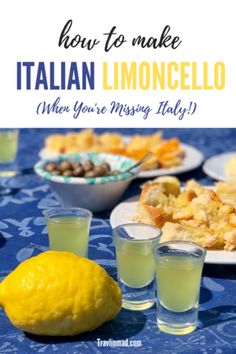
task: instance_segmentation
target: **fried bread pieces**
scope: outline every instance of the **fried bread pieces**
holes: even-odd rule
[[[162,241],[175,240],[186,240],[195,242],[208,249],[214,249],[231,251],[236,249],[236,184],[228,186],[227,182],[216,185],[216,190],[210,189],[202,186],[193,180],[188,181],[184,189],[180,191],[180,183],[176,177],[160,177],[149,183],[145,184],[142,190],[138,205],[136,219],[138,221],[154,225],[161,228],[163,232]]]

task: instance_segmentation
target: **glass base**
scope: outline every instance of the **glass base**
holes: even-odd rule
[[[0,177],[3,178],[9,178],[13,177],[19,173],[18,168],[18,164],[17,160],[14,160],[10,161],[4,161],[6,162],[0,161]]]
[[[184,326],[180,326],[177,324],[175,324],[165,323],[161,321],[157,321],[157,325],[159,329],[163,332],[174,335],[184,335],[188,334],[192,332],[196,329],[197,325],[198,324],[187,324]]]
[[[158,297],[157,306],[157,325],[161,331],[171,334],[176,335],[184,335],[192,332],[196,329],[198,320],[198,302],[195,302],[191,307],[181,311],[175,311],[176,307],[171,309],[164,306]]]
[[[2,188],[0,185],[0,196],[2,196],[7,195],[11,193],[11,190],[8,188]]]
[[[137,311],[144,310],[151,308],[155,303],[156,302],[152,300],[136,301],[128,301],[124,299],[122,301],[122,307],[126,309],[131,310]]]
[[[154,281],[152,281],[147,285],[140,288],[136,288],[130,287],[118,278],[118,282],[122,291],[122,307],[129,310],[143,310],[151,308],[156,302],[155,290],[155,286]]]
[[[7,178],[15,176],[18,174],[18,171],[12,170],[2,170],[4,171],[0,171],[0,177],[4,177]]]

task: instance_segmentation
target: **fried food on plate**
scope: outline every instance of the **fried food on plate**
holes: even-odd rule
[[[217,183],[215,190],[204,187],[193,180],[187,182],[185,187],[181,192],[179,180],[176,177],[167,176],[157,178],[153,181],[145,184],[141,193],[138,204],[137,213],[135,219],[140,222],[151,224],[161,228],[163,232],[162,242],[172,240],[186,240],[195,242],[208,249],[214,249],[231,251],[236,249],[236,182],[225,182]]]
[[[142,166],[142,170],[151,170],[159,168],[174,168],[182,163],[184,156],[184,151],[180,144],[180,142],[177,138],[167,139],[163,139],[161,131],[148,135],[140,135],[136,134],[127,140],[121,134],[108,132],[101,134],[95,134],[92,129],[84,129],[77,133],[59,134],[50,135],[45,141],[45,145],[48,150],[55,153],[73,153],[85,151],[104,152],[125,155],[139,161],[149,152],[153,152],[153,154]]]

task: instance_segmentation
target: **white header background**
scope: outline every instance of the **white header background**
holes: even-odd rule
[[[143,127],[236,127],[235,103],[236,99],[236,60],[235,40],[236,26],[234,1],[204,0],[205,1],[173,0],[130,1],[126,0],[113,1],[109,0],[93,1],[55,1],[10,0],[1,2],[0,11],[1,54],[0,59],[0,127]],[[103,60],[111,64],[116,61],[137,62],[181,62],[186,61],[197,62],[200,69],[203,62],[207,61],[210,69],[218,61],[224,62],[226,67],[226,85],[224,90],[201,91],[165,90],[116,90],[106,91],[102,89],[100,68]],[[95,61],[95,91],[87,90],[56,91],[16,89],[16,61],[42,61],[46,63],[52,61],[58,64],[62,61],[70,62]],[[186,106],[191,101],[198,103],[195,115],[189,115],[180,121],[177,117],[170,115],[161,116],[152,114],[144,121],[142,113],[131,116],[85,114],[74,120],[71,113],[64,114],[36,115],[36,107],[42,100],[52,104],[59,95],[61,99],[63,105],[73,105],[76,100],[81,101],[88,105],[107,105],[113,100],[135,106],[139,104],[157,107],[158,101],[167,100],[174,105],[179,98]],[[169,48],[150,49],[131,46],[131,40],[139,35],[159,38],[165,25],[171,25],[170,35],[181,37],[182,43],[176,50]],[[79,34],[87,38],[97,38],[102,42],[91,51],[79,47],[66,49],[58,46],[59,37],[65,24],[70,18],[74,21],[69,35]],[[108,53],[104,52],[105,32],[109,32],[114,25],[117,33],[125,34],[127,42],[120,47],[111,49]]]

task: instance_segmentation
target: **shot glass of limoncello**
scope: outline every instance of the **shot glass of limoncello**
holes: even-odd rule
[[[128,224],[124,224],[117,227],[113,230],[113,237],[116,251],[117,273],[117,278],[122,290],[122,307],[127,309],[136,310],[143,310],[152,307],[155,302],[155,289],[154,285],[155,269],[155,262],[153,250],[154,248],[159,242],[161,234],[161,230],[149,225],[138,223],[132,223]]]
[[[205,249],[195,243],[180,241],[170,241],[164,242],[156,246],[154,250],[156,266],[157,294],[157,324],[160,330],[170,334],[179,335],[188,334],[197,328],[200,287],[202,271],[206,253]]]
[[[49,241],[49,245],[52,250],[67,251],[73,252],[78,255],[83,257],[87,257],[88,253],[89,235],[90,226],[92,218],[92,213],[88,210],[80,208],[54,208],[46,211],[44,213],[46,219],[48,230]]]
[[[16,158],[18,147],[18,137],[19,133],[18,129],[0,129],[0,176],[9,177],[10,177],[16,174],[16,172],[15,165],[13,164]]]

